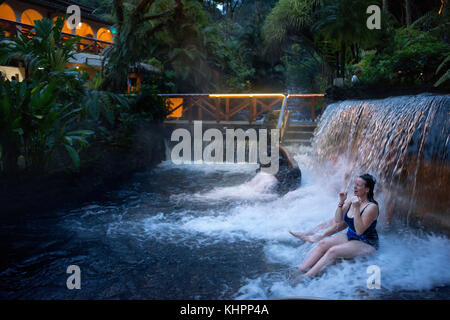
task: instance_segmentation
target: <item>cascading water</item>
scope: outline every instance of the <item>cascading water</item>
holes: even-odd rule
[[[189,164],[177,165],[167,160],[149,172],[137,174],[119,190],[109,193],[105,199],[70,210],[3,218],[0,225],[0,239],[3,255],[0,265],[0,297],[11,299],[273,299],[292,297],[307,297],[337,299],[370,299],[383,298],[446,299],[450,297],[449,240],[446,236],[400,225],[380,229],[380,248],[373,256],[340,261],[327,269],[324,274],[310,281],[295,280],[296,268],[314,246],[291,236],[287,230],[304,231],[332,217],[338,200],[338,191],[345,187],[351,193],[351,184],[357,174],[367,170],[375,174],[385,192],[376,194],[381,210],[385,211],[387,186],[416,180],[415,197],[420,204],[420,193],[427,192],[422,176],[429,172],[428,158],[438,164],[449,158],[434,157],[443,150],[441,142],[428,143],[448,133],[448,118],[439,123],[448,111],[448,97],[420,96],[385,99],[381,101],[351,102],[330,105],[323,116],[312,147],[292,147],[291,152],[302,170],[302,183],[300,187],[281,196],[274,191],[275,180],[269,174],[255,172],[256,166],[239,164]],[[66,268],[74,264],[81,268],[81,290],[68,290]],[[367,288],[368,268],[373,264],[381,269],[381,289]],[[419,150],[420,165],[413,161],[418,155],[410,150]],[[429,187],[437,188],[439,181]],[[398,111],[396,117],[390,107]],[[445,215],[445,210],[436,214]]]
[[[447,193],[450,180],[450,160],[449,156],[450,140],[450,96],[440,96],[424,94],[417,96],[407,96],[368,101],[346,101],[329,105],[321,119],[315,139],[315,153],[318,159],[348,164],[345,169],[351,178],[359,173],[367,171],[372,173],[378,178],[379,194],[386,199],[387,220],[393,218],[406,218],[407,223],[413,218],[429,226],[450,230],[450,198]]]

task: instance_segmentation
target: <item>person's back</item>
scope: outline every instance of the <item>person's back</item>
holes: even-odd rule
[[[356,73],[352,76],[351,81],[352,85],[356,84],[360,82],[360,79],[359,78],[361,74],[361,70],[358,69],[354,72]]]

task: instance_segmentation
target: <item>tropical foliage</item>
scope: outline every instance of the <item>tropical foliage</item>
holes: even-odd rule
[[[268,50],[277,58],[292,51],[292,45],[301,45],[303,55],[306,50],[312,52],[309,59],[301,58],[304,63],[296,63],[297,67],[289,67],[290,71],[296,69],[306,76],[298,78],[299,84],[307,82],[314,83],[308,70],[316,70],[316,79],[326,80],[329,86],[333,77],[350,77],[353,70],[362,67],[365,80],[369,82],[392,80],[392,84],[422,83],[436,83],[436,73],[441,74],[443,66],[437,71],[436,59],[441,63],[445,59],[448,46],[448,9],[444,7],[442,13],[438,13],[439,6],[431,3],[427,6],[409,0],[406,8],[390,1],[383,1],[384,7],[381,17],[381,30],[369,30],[366,26],[367,15],[366,10],[371,5],[380,3],[362,0],[341,0],[337,1],[327,0],[280,0],[266,18],[263,29]],[[400,49],[392,44],[401,41],[401,34],[405,28],[398,18],[398,9],[403,10],[410,16],[403,22],[412,24],[408,28],[408,33],[420,36],[415,44],[411,40]],[[363,53],[374,49],[373,54],[361,62]],[[435,84],[440,85],[445,82],[446,75]],[[284,56],[283,60],[286,67],[286,61],[297,61]],[[411,23],[418,14],[423,14]],[[422,38],[426,38],[424,48]],[[415,72],[406,69],[415,68]],[[411,65],[407,68],[408,60]],[[398,70],[402,75],[398,77]]]
[[[450,54],[450,46],[438,40],[429,33],[416,30],[411,27],[406,27],[397,30],[394,40],[391,54],[379,54],[375,53],[366,56],[360,63],[364,71],[363,80],[372,83],[415,84],[440,84],[445,81],[438,82],[439,77],[444,66],[443,57],[448,57]]]
[[[445,6],[441,14],[436,13],[440,3],[432,0],[428,6],[410,0],[408,7],[389,1],[351,0],[281,0],[277,1],[237,0],[223,1],[163,0],[157,1],[114,1],[113,5],[118,29],[117,44],[110,53],[111,71],[124,70],[121,76],[117,73],[104,82],[112,89],[115,79],[123,79],[123,75],[130,70],[129,66],[141,62],[148,63],[158,68],[162,72],[147,81],[166,92],[183,92],[295,90],[325,90],[332,82],[335,77],[350,77],[353,70],[368,65],[366,61],[362,62],[363,54],[375,49],[376,60],[383,60],[393,54],[391,45],[399,30],[411,23],[410,29],[426,33],[445,45],[448,38],[448,11]],[[366,25],[368,5],[384,5],[381,18],[382,23],[381,30],[369,30]],[[409,47],[410,52],[398,53],[397,61],[390,61],[394,67],[400,67],[409,54],[427,54]],[[441,56],[440,64],[434,64],[433,77],[428,69],[419,72],[424,74],[424,82],[436,81],[436,69],[444,60],[446,56]],[[144,8],[142,16],[149,16],[150,20],[142,19],[135,13],[138,8]],[[394,74],[384,76],[397,83]],[[368,81],[378,81],[376,77],[364,77]],[[438,76],[442,76],[446,63],[438,72]],[[143,35],[153,41],[142,42]],[[403,80],[398,82],[407,83],[411,80]],[[121,34],[121,28],[128,31]],[[439,50],[436,55],[443,54]]]
[[[162,121],[167,114],[166,102],[157,93],[192,92],[324,91],[332,84],[335,77],[349,78],[357,68],[362,70],[362,84],[377,84],[439,86],[447,89],[450,85],[449,12],[446,2],[438,0],[426,1],[313,0],[81,0],[84,4],[97,6],[94,13],[113,22],[116,32],[113,45],[104,50],[102,71],[89,75],[79,69],[67,67],[75,51],[76,38],[69,40],[61,38],[62,18],[55,22],[45,19],[36,22],[33,37],[19,36],[8,42],[3,41],[0,34],[0,63],[20,58],[26,70],[27,79],[19,84],[7,81],[0,84],[0,172],[13,174],[20,169],[37,170],[54,168],[56,163],[63,163],[63,169],[83,167],[83,149],[89,149],[92,144],[110,144],[132,133],[138,120]],[[377,4],[383,8],[381,30],[369,30],[366,26],[367,6]],[[135,95],[126,95],[128,73],[153,68],[153,72],[145,72],[141,88]]]
[[[132,109],[134,100],[116,93],[100,90],[101,78],[98,74],[91,82],[87,74],[75,68],[67,68],[69,59],[75,51],[75,40],[61,41],[62,18],[55,22],[47,18],[36,22],[33,38],[21,35],[6,44],[0,52],[0,56],[5,63],[15,57],[22,57],[28,77],[22,82],[1,81],[0,86],[0,160],[0,172],[7,174],[15,174],[18,170],[35,171],[70,168],[79,169],[84,159],[80,159],[80,151],[89,147],[91,142],[102,143],[111,143],[117,136],[117,132],[126,132],[131,129],[135,120],[137,111]],[[164,102],[154,100],[152,101],[160,104],[158,111],[154,113],[160,120],[165,111]],[[148,109],[144,117],[151,117],[153,110]],[[153,90],[149,96],[157,96]],[[144,89],[142,95],[148,92]]]

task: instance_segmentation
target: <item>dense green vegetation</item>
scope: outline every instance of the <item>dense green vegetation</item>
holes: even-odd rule
[[[449,86],[448,76],[449,34],[449,9],[438,0],[420,1],[318,0],[282,0],[276,1],[240,0],[218,1],[210,0],[110,1],[104,0],[99,3],[101,8],[109,8],[110,14],[104,9],[104,17],[115,17],[119,30],[117,51],[111,54],[112,59],[116,59],[126,66],[140,61],[149,63],[163,71],[161,75],[148,80],[164,92],[259,91],[325,91],[337,76],[349,79],[357,68],[362,70],[361,83],[404,85],[414,84],[423,85]],[[382,9],[381,30],[369,30],[365,24],[369,16],[366,12],[368,5],[378,4]],[[118,63],[110,65],[115,70],[120,69]],[[116,73],[111,79],[124,79]],[[152,41],[139,41],[144,36]]]
[[[0,62],[4,63],[18,57],[23,57],[28,78],[22,83],[0,82],[0,146],[1,172],[13,174],[19,170],[50,170],[57,167],[78,168],[84,164],[79,152],[91,144],[114,143],[127,139],[139,119],[161,121],[167,114],[165,103],[156,93],[209,92],[283,92],[290,90],[305,92],[323,92],[332,85],[334,77],[347,78],[345,85],[350,86],[350,78],[356,69],[362,70],[360,85],[431,86],[450,87],[449,8],[440,0],[421,1],[417,0],[392,1],[346,0],[124,0],[81,0],[80,3],[96,8],[94,14],[113,22],[116,31],[114,44],[104,51],[106,63],[92,80],[81,70],[67,69],[66,64],[73,53],[77,39],[63,41],[60,36],[62,21],[55,23],[45,19],[36,24],[34,38],[20,37],[0,47]],[[155,67],[160,71],[145,74],[142,88],[137,96],[125,96],[127,75],[140,68],[143,63]],[[366,27],[367,7],[377,3],[382,9],[381,30],[370,30]]]
[[[80,151],[88,148],[92,143],[107,146],[128,139],[137,121],[143,118],[152,120],[161,121],[167,114],[164,101],[158,97],[155,87],[144,86],[137,96],[124,96],[118,92],[99,90],[101,83],[101,76],[89,81],[87,73],[76,69],[68,69],[66,65],[73,52],[77,38],[62,42],[60,35],[63,23],[62,18],[55,23],[47,18],[36,22],[35,36],[31,38],[20,36],[0,48],[0,58],[4,61],[9,61],[18,56],[22,57],[28,77],[21,82],[0,81],[0,173],[14,176],[20,171],[31,172],[54,171],[72,169],[78,170],[85,159],[80,159]]]
[[[443,61],[443,57],[448,57],[450,54],[450,47],[446,44],[440,41],[430,33],[417,30],[411,27],[406,27],[396,30],[393,39],[393,46],[383,52],[366,54],[359,64],[365,73],[363,80],[369,83],[378,83],[405,84],[409,85],[420,84],[439,84],[444,82],[444,76],[442,76],[439,67]],[[441,79],[438,83],[439,77]]]

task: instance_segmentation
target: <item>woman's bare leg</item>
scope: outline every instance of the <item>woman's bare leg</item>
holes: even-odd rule
[[[349,241],[347,240],[346,242],[330,247],[326,252],[320,259],[306,274],[308,276],[314,276],[333,263],[338,258],[353,258],[359,256],[369,255],[375,252],[375,248],[361,241],[353,240]]]
[[[294,232],[289,230],[289,233],[294,236],[304,241],[309,241],[304,238],[306,237],[313,234],[319,230],[323,229],[329,226],[333,223],[333,219],[326,221],[307,231],[303,232]]]
[[[325,239],[321,240],[304,261],[299,267],[298,271],[303,272],[315,265],[329,249],[330,248],[348,241],[346,234],[338,234],[338,235]]]

